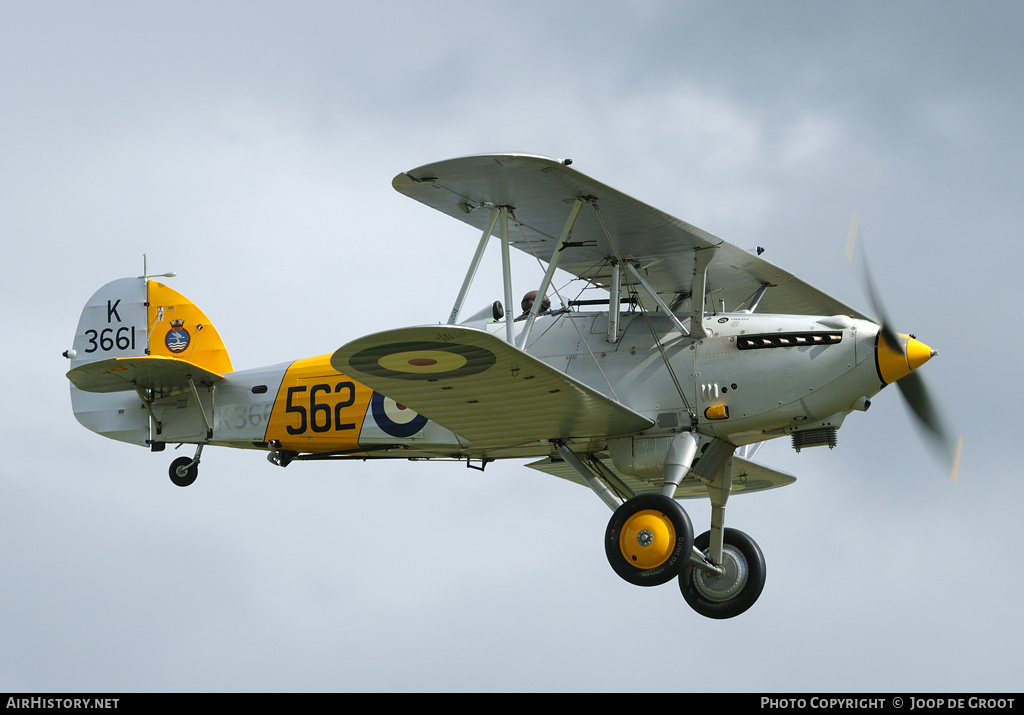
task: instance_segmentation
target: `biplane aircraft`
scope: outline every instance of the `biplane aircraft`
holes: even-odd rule
[[[87,302],[69,351],[73,411],[82,425],[106,437],[162,451],[167,443],[196,445],[195,454],[174,459],[168,472],[173,483],[185,487],[195,481],[202,451],[208,445],[261,450],[280,468],[301,460],[430,459],[462,460],[478,469],[497,459],[533,459],[528,467],[587,486],[614,512],[605,531],[605,550],[614,572],[631,583],[648,587],[677,579],[686,602],[704,617],[730,618],[746,611],[761,594],[766,574],[764,557],[753,538],[724,524],[729,495],[792,484],[793,477],[752,461],[758,444],[787,435],[796,450],[837,444],[837,431],[851,412],[867,410],[874,394],[896,382],[930,433],[948,444],[945,430],[915,371],[936,354],[924,342],[895,332],[884,319],[874,321],[760,257],[620,193],[572,169],[569,162],[529,155],[483,155],[443,161],[398,174],[393,188],[482,232],[460,291],[444,323],[388,330],[356,339],[330,353],[273,366],[236,372],[217,330],[204,313],[180,293],[146,275],[111,281]],[[463,304],[492,237],[501,247],[503,299],[464,319]],[[531,307],[516,317],[509,256],[514,246],[548,265]],[[551,282],[558,268],[601,293],[597,300],[564,300]],[[679,499],[710,499],[710,529],[697,536]]]

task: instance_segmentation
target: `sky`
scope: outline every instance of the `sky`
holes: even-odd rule
[[[1020,468],[1007,454],[1020,435],[1018,356],[1024,341],[1013,320],[1021,299],[1024,77],[1020,3],[610,2],[64,2],[14,0],[0,4],[0,230],[5,264],[0,289],[9,350],[0,373],[5,458],[0,469],[0,691],[523,691],[940,692],[1019,691],[1024,631]],[[673,582],[653,589],[630,586],[609,569],[601,542],[610,513],[594,493],[508,461],[475,472],[456,462],[295,463],[283,471],[256,452],[207,449],[195,485],[178,489],[166,478],[173,447],[158,455],[88,433],[71,414],[65,359],[84,302],[101,284],[127,276],[176,270],[171,285],[197,303],[216,324],[239,370],[326,353],[368,332],[446,320],[479,234],[394,192],[395,174],[441,159],[504,150],[574,159],[573,168],[744,248],[766,247],[765,258],[865,313],[872,311],[858,272],[844,257],[846,231],[856,210],[874,278],[893,322],[940,352],[921,372],[965,446],[958,480],[952,483],[893,388],[844,423],[835,449],[792,450],[785,439],[768,443],[756,459],[799,478],[791,487],[731,499],[727,522],[756,538],[768,562],[766,590],[747,614],[719,623],[689,610]],[[501,295],[497,248],[489,250],[467,306],[483,306]],[[520,260],[515,285],[538,284],[542,269]],[[685,501],[698,533],[708,528],[709,506]]]

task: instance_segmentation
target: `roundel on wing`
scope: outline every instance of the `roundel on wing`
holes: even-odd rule
[[[399,438],[407,438],[422,430],[428,420],[423,416],[387,397],[374,391],[371,401],[371,412],[375,422],[386,434]]]
[[[349,357],[349,364],[354,369],[373,376],[415,380],[425,380],[464,377],[480,373],[496,364],[496,356],[488,350],[474,345],[417,341],[372,346]]]

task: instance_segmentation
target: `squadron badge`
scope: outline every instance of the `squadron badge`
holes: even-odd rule
[[[171,328],[166,335],[165,340],[165,345],[170,352],[175,354],[180,353],[186,350],[190,343],[190,333],[183,327],[184,321],[180,319],[171,320]]]

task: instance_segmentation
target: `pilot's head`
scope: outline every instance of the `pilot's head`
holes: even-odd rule
[[[534,303],[539,291],[533,290],[524,295],[521,304],[523,313],[530,311]],[[547,296],[545,295],[541,304],[541,312],[547,312],[550,308],[550,302]]]

